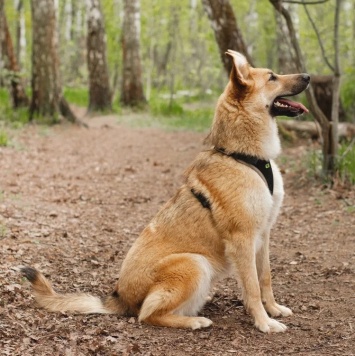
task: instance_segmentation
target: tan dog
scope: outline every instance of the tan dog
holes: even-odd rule
[[[118,284],[111,295],[103,299],[85,294],[62,295],[55,293],[50,284],[41,273],[30,267],[23,268],[22,272],[32,284],[37,302],[46,309],[59,312],[70,311],[81,313],[117,313],[121,315],[138,315],[139,320],[154,325],[195,329],[211,326],[212,320],[196,316],[205,303],[213,283],[231,271],[235,273],[242,288],[244,305],[254,319],[256,327],[263,332],[281,332],[287,329],[285,325],[269,317],[288,316],[293,313],[290,309],[275,302],[271,284],[269,257],[269,234],[278,214],[284,194],[281,174],[273,160],[280,152],[280,142],[274,117],[278,115],[296,116],[308,111],[304,106],[280,97],[295,95],[303,91],[308,85],[310,78],[307,74],[277,75],[267,69],[252,68],[241,54],[230,50],[226,53],[233,57],[234,65],[228,85],[219,99],[211,131],[208,138],[213,148],[200,153],[187,170],[185,183],[158,213],[134,243],[123,262]]]

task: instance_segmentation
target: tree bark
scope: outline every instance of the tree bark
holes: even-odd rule
[[[311,81],[315,96],[315,97],[320,108],[325,115],[330,122],[332,119],[332,106],[333,108],[332,102],[334,82],[334,75],[311,75]],[[339,115],[339,119],[343,119],[343,122],[346,117],[346,113],[344,109],[340,98],[339,97],[338,109]]]
[[[59,118],[60,113],[71,122],[75,122],[76,118],[63,96],[62,91],[59,73],[59,60],[57,50],[56,13],[53,0],[32,0],[31,5],[33,39],[32,58],[32,98],[30,108],[30,122],[35,117],[50,117],[51,123],[56,123]]]
[[[146,103],[146,99],[144,95],[143,88],[142,72],[140,50],[140,0],[124,0],[124,15],[122,37],[123,67],[122,82],[121,103],[125,106],[139,106]]]
[[[88,14],[87,55],[87,59],[89,75],[89,105],[88,110],[93,111],[112,110],[112,105],[108,69],[106,55],[106,42],[104,25],[100,2],[99,0],[87,0],[88,10]]]
[[[25,36],[24,35],[24,19],[23,0],[18,0],[17,7],[16,12],[17,10],[16,27],[16,57],[19,68],[21,67],[21,61],[22,43],[21,43]]]
[[[244,54],[251,65],[253,65],[252,59],[249,55],[241,31],[238,26],[234,12],[229,0],[202,0],[203,6],[208,16],[212,28],[214,32],[215,38],[218,45],[222,62],[228,76],[229,76],[232,68],[232,60],[230,56],[226,56],[225,53],[228,49],[236,50]]]
[[[342,0],[336,0],[334,20],[334,33],[333,37],[334,55],[334,70],[332,103],[331,120],[330,141],[329,170],[331,174],[335,173],[337,169],[338,144],[339,138],[338,128],[339,122],[339,117],[340,85],[341,73],[339,55],[339,33],[340,11],[341,4]]]
[[[1,54],[0,58],[3,59],[5,69],[9,72],[10,78],[10,82],[12,102],[14,108],[25,107],[29,105],[29,100],[27,96],[24,88],[21,82],[20,72],[17,60],[7,22],[4,6],[4,0],[0,0],[0,42]]]
[[[327,176],[334,174],[331,169],[333,165],[331,161],[332,154],[331,153],[331,124],[327,118],[319,107],[315,97],[312,84],[305,93],[309,104],[309,108],[315,119],[320,124],[322,135],[322,142],[323,164],[322,163],[323,173]],[[282,0],[269,0],[276,10],[284,17],[289,33],[291,43],[295,53],[295,61],[296,67],[299,72],[307,72],[303,56],[297,37],[296,32],[294,28],[292,19],[289,13],[282,3]]]
[[[278,72],[282,74],[286,74],[295,72],[295,67],[292,48],[288,34],[288,30],[285,22],[283,17],[279,12],[275,11],[276,20],[277,26],[276,32],[277,40],[276,47],[277,45],[278,59]],[[287,5],[285,3],[285,8]]]

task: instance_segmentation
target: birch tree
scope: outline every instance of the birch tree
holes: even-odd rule
[[[104,23],[100,4],[100,0],[87,0],[88,19],[87,22],[88,26],[87,43],[87,59],[89,75],[89,111],[108,110],[112,108],[111,95],[107,62],[106,55],[106,43]]]
[[[218,45],[222,62],[228,75],[230,74],[232,67],[232,61],[229,56],[226,56],[225,53],[229,48],[240,52],[244,54],[251,65],[253,63],[252,59],[249,55],[241,31],[239,27],[232,7],[229,0],[202,0],[203,5],[210,21],[211,26],[214,32],[216,41]]]
[[[122,38],[123,67],[121,97],[121,103],[126,106],[138,106],[144,104],[146,101],[143,90],[142,70],[140,48],[140,0],[124,0],[124,13]]]
[[[30,122],[35,117],[50,117],[51,124],[57,122],[59,114],[61,114],[73,123],[76,119],[62,93],[59,69],[59,60],[57,52],[57,40],[56,13],[54,4],[54,0],[31,0],[32,26],[32,35],[33,39],[32,50],[32,98],[30,108]]]

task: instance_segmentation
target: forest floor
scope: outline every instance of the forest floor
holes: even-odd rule
[[[288,327],[286,333],[266,335],[256,330],[240,302],[240,292],[234,279],[229,278],[218,284],[214,298],[204,308],[200,314],[214,320],[212,327],[196,331],[160,328],[138,323],[136,318],[118,317],[114,315],[78,315],[49,313],[37,307],[27,281],[20,276],[19,267],[25,265],[37,267],[49,277],[58,292],[85,291],[101,296],[109,293],[117,279],[123,258],[131,245],[162,204],[172,196],[181,183],[183,170],[202,148],[204,134],[191,132],[169,131],[158,128],[134,128],[116,124],[112,117],[89,119],[89,129],[63,125],[51,128],[27,127],[16,133],[11,146],[0,149],[0,355],[226,355],[355,355],[355,195],[353,191],[340,188],[326,189],[313,181],[304,171],[307,144],[286,148],[278,161],[284,175],[286,195],[283,208],[272,234],[271,252],[274,292],[278,301],[293,309],[294,315],[283,320]]]

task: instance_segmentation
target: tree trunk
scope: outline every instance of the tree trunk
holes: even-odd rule
[[[123,66],[122,83],[121,103],[126,106],[138,106],[146,103],[146,99],[144,95],[143,88],[142,74],[140,50],[140,0],[124,0],[124,15],[122,37]]]
[[[327,118],[319,107],[315,97],[312,84],[305,93],[310,107],[309,108],[315,119],[320,124],[322,135],[322,142],[323,164],[322,163],[323,173],[327,176],[331,176],[335,173],[332,169],[334,166],[332,160],[332,141],[331,124]],[[283,5],[281,0],[269,0],[276,10],[284,17],[289,33],[291,43],[295,53],[295,61],[296,67],[299,72],[306,72],[305,62],[303,56],[296,34],[291,16],[287,10]]]
[[[338,132],[339,116],[340,80],[341,76],[340,70],[339,49],[339,41],[340,9],[342,0],[336,0],[334,22],[334,34],[333,38],[334,54],[334,71],[332,99],[331,123],[330,130],[330,147],[328,159],[328,170],[331,175],[334,175],[338,168],[337,166],[338,146],[339,136]]]
[[[202,0],[203,6],[208,16],[210,23],[215,35],[215,38],[219,48],[221,59],[228,76],[229,76],[232,68],[232,60],[230,56],[226,56],[225,53],[228,49],[236,50],[244,54],[250,64],[254,63],[248,53],[241,31],[238,26],[234,12],[229,0]]]
[[[21,68],[21,55],[23,43],[22,42],[25,38],[24,32],[25,30],[24,21],[24,17],[23,0],[18,0],[17,7],[16,12],[17,10],[16,27],[16,57],[19,68]]]
[[[334,75],[311,75],[311,81],[315,96],[315,97],[320,108],[325,115],[330,122],[332,119],[332,104],[334,88]],[[346,117],[346,113],[343,106],[340,98],[339,97],[338,107],[339,117],[343,122]]]
[[[279,12],[275,11],[277,27],[276,31],[277,39],[276,43],[278,56],[278,72],[282,74],[287,74],[295,72],[295,67],[292,48],[290,41],[286,24],[282,16]],[[283,5],[287,8],[287,4]]]
[[[88,20],[87,49],[87,59],[89,75],[89,105],[88,110],[91,111],[112,110],[112,105],[107,62],[106,57],[106,44],[104,24],[99,0],[87,0],[88,10]]]
[[[59,61],[57,51],[56,16],[54,4],[54,0],[31,0],[32,26],[33,35],[32,52],[32,98],[30,108],[30,120],[32,121],[34,117],[50,117],[52,123],[58,122],[60,113],[71,122],[76,122],[76,117],[72,112],[68,104],[63,97],[59,74]]]
[[[23,86],[21,80],[19,68],[16,56],[14,51],[13,44],[9,30],[6,16],[4,6],[4,0],[0,0],[0,36],[1,58],[5,63],[4,67],[9,73],[10,78],[11,94],[13,105],[14,108],[25,107],[29,105],[29,100],[26,94]]]

